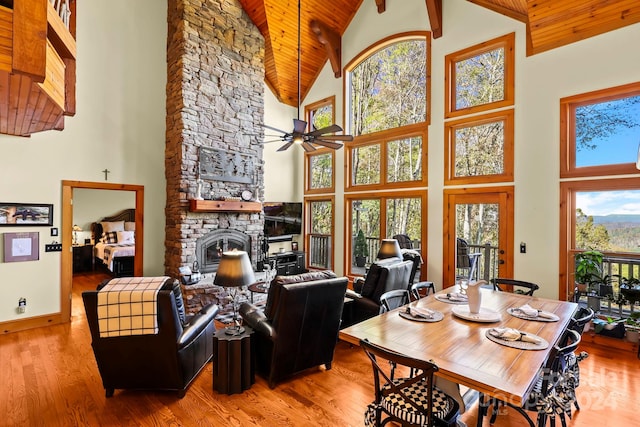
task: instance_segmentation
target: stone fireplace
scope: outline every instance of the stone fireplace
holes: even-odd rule
[[[210,276],[216,270],[219,251],[237,247],[247,250],[255,267],[258,260],[259,246],[263,231],[263,214],[260,210],[224,209],[193,209],[190,203],[199,196],[205,199],[220,200],[236,200],[244,190],[250,190],[256,198],[261,198],[263,192],[262,147],[259,143],[264,113],[264,40],[237,0],[168,0],[168,15],[165,170],[166,178],[166,207],[165,274],[179,278],[178,268],[198,261],[202,271]],[[221,152],[233,159],[234,168],[219,176],[205,175],[201,164],[202,152]],[[243,179],[237,178],[242,164]]]

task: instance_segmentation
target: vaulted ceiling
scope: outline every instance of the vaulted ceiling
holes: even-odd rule
[[[466,0],[473,3],[526,24],[527,30],[527,55],[533,55],[629,25],[640,22],[640,1],[636,0]],[[245,10],[265,38],[265,81],[279,101],[292,106],[298,106],[298,65],[297,61],[298,19],[298,0],[239,0]],[[385,12],[385,0],[301,0],[300,32],[301,46],[300,94],[303,99],[327,61],[330,60],[335,76],[340,78],[342,70],[341,38],[363,1],[374,3],[380,14]],[[442,8],[446,6],[446,0],[426,0],[426,16],[434,38],[446,37],[446,29],[442,25]],[[454,21],[446,25],[455,25]]]

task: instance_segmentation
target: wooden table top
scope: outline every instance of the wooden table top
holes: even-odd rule
[[[546,360],[552,347],[562,335],[577,307],[574,303],[482,289],[482,307],[500,312],[502,320],[494,323],[482,323],[463,320],[450,312],[456,305],[438,301],[433,294],[419,300],[413,304],[442,312],[444,317],[443,321],[430,323],[407,320],[399,316],[399,308],[341,330],[339,334],[340,339],[356,345],[363,339],[399,353],[423,360],[432,360],[439,368],[438,375],[488,395],[519,405],[524,402],[540,368]],[[521,350],[498,344],[485,337],[486,330],[495,327],[510,327],[542,337],[551,344],[544,350]],[[508,308],[521,306],[528,303],[535,308],[556,314],[560,319],[556,322],[541,322],[521,319],[506,313]],[[436,295],[454,291],[453,287],[437,293]]]

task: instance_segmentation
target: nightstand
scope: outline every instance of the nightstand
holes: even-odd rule
[[[73,273],[86,272],[94,270],[94,261],[93,250],[94,246],[90,244],[86,245],[79,245],[73,246]]]

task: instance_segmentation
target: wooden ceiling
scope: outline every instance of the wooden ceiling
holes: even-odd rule
[[[527,24],[527,55],[533,55],[629,25],[640,22],[640,1],[636,0],[466,0],[472,3]],[[279,101],[292,106],[298,106],[297,52],[298,0],[239,0],[245,10],[265,38],[265,81]],[[373,2],[381,14],[385,11],[385,0],[301,0],[301,99],[303,99],[329,58],[334,61],[332,65],[335,76],[340,77],[343,62],[348,62],[349,58],[340,61],[341,37],[363,2]],[[442,28],[442,7],[446,7],[446,0],[425,0],[427,15],[434,38],[446,37],[446,28]],[[399,7],[399,2],[394,2],[389,7]],[[311,23],[315,20],[316,34]],[[450,22],[446,25],[456,25]]]

